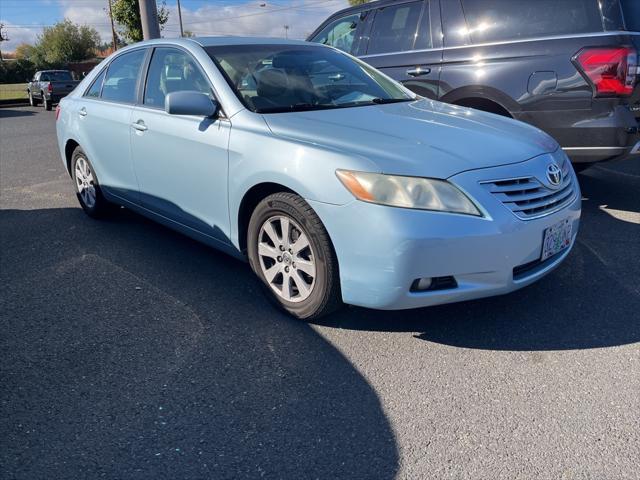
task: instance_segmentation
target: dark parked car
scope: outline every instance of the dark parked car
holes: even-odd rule
[[[64,70],[44,70],[36,72],[33,78],[27,85],[27,92],[29,96],[30,106],[36,106],[42,102],[47,110],[52,110],[52,104],[57,102],[68,94],[76,87],[79,81],[74,81],[70,71]]]
[[[535,125],[555,137],[579,169],[594,162],[640,153],[640,94],[638,60],[640,45],[639,18],[639,0],[382,0],[342,10],[329,18],[309,37],[310,41],[332,45],[359,57],[422,96],[507,116]],[[483,146],[469,145],[473,150]]]

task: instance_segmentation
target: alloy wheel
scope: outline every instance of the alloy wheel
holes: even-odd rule
[[[84,157],[78,157],[75,166],[75,174],[78,191],[84,204],[89,208],[94,208],[96,201],[96,192],[95,179],[88,163]]]
[[[269,218],[263,223],[258,236],[258,254],[261,271],[270,287],[279,297],[286,301],[295,303],[305,301],[311,294],[315,285],[316,273],[316,260],[307,235],[300,226],[292,218],[282,215],[277,215]]]

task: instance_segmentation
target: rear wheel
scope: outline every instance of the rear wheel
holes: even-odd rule
[[[52,103],[50,99],[47,99],[43,91],[42,94],[42,99],[44,108],[48,111],[51,111],[52,109]]]
[[[342,306],[339,284],[338,263],[328,235],[322,223],[311,207],[298,195],[283,192],[270,195],[259,203],[252,215],[248,231],[248,254],[251,267],[262,281],[270,297],[277,305],[296,317],[302,319],[312,319],[326,315]]]
[[[71,162],[72,176],[76,190],[77,197],[81,206],[87,215],[96,218],[102,217],[110,211],[112,206],[104,197],[101,190],[94,170],[84,151],[80,147],[76,147],[73,153]]]

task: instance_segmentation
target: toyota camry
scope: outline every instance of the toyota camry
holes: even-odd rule
[[[538,280],[561,264],[574,244],[579,224],[581,195],[575,173],[558,143],[536,128],[504,117],[421,98],[375,69],[341,51],[326,46],[286,40],[218,37],[149,41],[123,48],[99,64],[59,106],[56,113],[59,150],[82,208],[91,217],[102,217],[122,205],[248,262],[273,300],[293,316],[309,319],[330,313],[344,303],[379,309],[402,309],[427,306],[508,293]]]

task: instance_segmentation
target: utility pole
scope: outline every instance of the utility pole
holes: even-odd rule
[[[177,7],[179,22],[180,32],[180,36],[181,38],[184,37],[183,23],[182,22],[181,7],[180,0],[177,0]]]
[[[284,26],[285,35],[285,39],[288,39],[288,31],[290,27],[289,25],[284,25],[283,28]]]
[[[157,13],[156,0],[139,0],[139,4],[142,28],[143,32],[143,37],[145,40],[157,38],[160,38],[160,31]]]
[[[0,23],[0,46],[3,41],[7,41],[10,39],[3,33],[4,25],[5,24]],[[0,62],[3,62],[4,60],[2,56],[1,47],[0,49]]]
[[[112,10],[112,0],[108,0],[109,10],[109,15],[111,24],[112,36],[112,44],[114,52],[117,50],[117,44],[116,35],[113,17]]]

